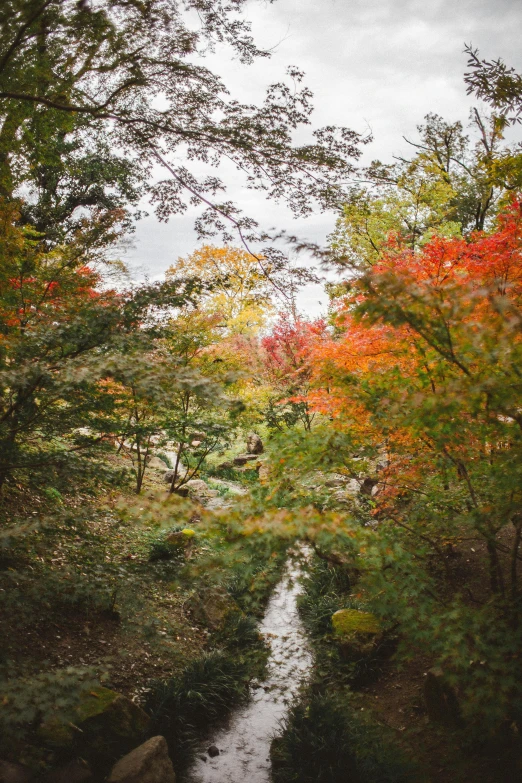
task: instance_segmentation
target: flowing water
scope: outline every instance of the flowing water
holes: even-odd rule
[[[265,681],[251,688],[251,697],[248,703],[233,712],[225,725],[207,740],[186,778],[187,783],[265,783],[271,780],[269,752],[271,741],[277,732],[281,719],[285,717],[291,702],[310,675],[312,664],[312,654],[297,608],[297,597],[301,590],[299,583],[300,567],[295,559],[290,559],[281,580],[270,599],[260,629],[270,645],[270,654]],[[219,755],[212,758],[205,752],[213,744],[219,749]]]

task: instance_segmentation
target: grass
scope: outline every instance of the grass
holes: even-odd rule
[[[207,727],[226,715],[231,708],[245,700],[248,693],[248,684],[254,675],[260,674],[266,660],[266,651],[257,630],[254,636],[252,626],[235,622],[228,628],[229,633],[240,632],[231,648],[211,651],[192,661],[180,676],[161,682],[153,683],[144,707],[153,719],[155,732],[166,737],[176,773],[186,768],[192,759],[200,736]],[[252,646],[246,650],[243,646],[240,650],[232,648],[246,640]]]
[[[369,682],[381,673],[383,662],[388,659],[395,648],[395,640],[385,635],[370,649],[363,652],[356,646],[342,645],[333,633],[331,616],[340,609],[368,610],[359,600],[353,597],[351,577],[344,568],[327,563],[315,556],[309,565],[307,573],[303,580],[304,592],[298,599],[299,610],[305,626],[310,634],[315,652],[317,681],[325,685],[342,683],[354,686]]]
[[[221,627],[212,633],[208,643],[214,648],[191,662],[181,674],[168,680],[153,683],[144,706],[154,720],[154,731],[166,737],[177,774],[182,772],[192,760],[199,739],[209,726],[225,716],[235,705],[247,698],[249,681],[254,677],[262,678],[268,655],[268,648],[259,632],[256,618],[279,576],[285,556],[285,552],[274,553],[265,538],[226,535],[218,539],[209,538],[209,561],[199,561],[191,583],[197,592],[200,578],[205,585],[209,575],[225,577],[219,585],[226,589],[238,608],[228,612]],[[189,580],[191,575],[187,572],[184,577]]]
[[[271,752],[273,768],[272,773],[274,783],[403,783],[417,780],[413,766],[405,758],[402,752],[384,732],[384,728],[363,718],[347,696],[323,694],[310,696],[291,710],[285,722],[282,735],[273,742]]]
[[[410,763],[406,761],[402,751],[393,741],[392,733],[362,713],[356,697],[350,688],[371,677],[380,669],[382,650],[377,646],[375,650],[360,656],[360,660],[347,660],[339,642],[332,633],[331,615],[340,608],[364,609],[353,597],[351,577],[347,570],[314,557],[309,561],[307,573],[303,580],[304,593],[299,597],[299,609],[304,623],[311,636],[315,654],[314,678],[306,695],[291,710],[283,726],[281,735],[274,740],[271,751],[274,783],[401,783],[405,781],[418,781]]]
[[[254,485],[259,483],[259,477],[256,469],[251,469],[244,470],[232,468],[219,468],[208,464],[201,473],[205,473],[210,478],[214,477],[219,479],[232,481],[241,484]]]

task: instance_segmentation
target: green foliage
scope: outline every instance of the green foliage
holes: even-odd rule
[[[11,742],[31,737],[36,728],[41,724],[55,719],[58,713],[62,721],[73,720],[78,703],[82,696],[87,694],[96,686],[99,679],[99,671],[93,667],[71,667],[45,672],[28,677],[16,677],[0,678],[0,698],[2,705],[0,712],[0,750],[4,753],[11,752]]]
[[[249,187],[264,190],[271,199],[285,199],[297,214],[307,214],[315,202],[327,207],[338,203],[338,180],[350,172],[362,138],[350,130],[329,127],[316,131],[314,142],[299,147],[292,143],[295,129],[307,123],[312,109],[309,90],[295,87],[303,78],[296,68],[290,69],[291,84],[270,85],[265,100],[257,107],[231,99],[223,82],[202,60],[207,49],[218,41],[245,64],[270,53],[256,48],[248,23],[242,16],[244,1],[206,6],[192,0],[186,5],[173,0],[152,0],[144,5],[129,4],[124,0],[102,0],[95,6],[52,2],[36,6],[29,0],[5,0],[0,11],[0,89],[2,132],[0,140],[0,195],[10,196],[20,185],[38,195],[36,205],[28,209],[28,220],[50,234],[54,225],[57,240],[74,231],[83,216],[110,215],[134,205],[145,191],[151,195],[161,219],[185,211],[193,199],[206,201],[225,187],[215,175],[215,166],[224,158],[246,173]],[[249,233],[257,225],[223,198],[218,210],[209,210],[197,221],[200,234],[210,236],[219,231],[231,238],[222,221],[230,216],[233,224]],[[214,165],[212,176],[197,178],[178,159],[208,161],[210,151]],[[148,179],[152,165],[163,164],[168,178],[154,184]],[[157,106],[153,97],[164,92],[165,105]],[[66,64],[76,62],[74,72]]]
[[[468,741],[484,742],[487,738],[501,741],[506,722],[514,727],[519,725],[522,714],[522,680],[519,662],[522,642],[517,605],[497,597],[485,602],[470,601],[470,592],[452,590],[452,569],[470,579],[472,575],[465,569],[459,557],[452,558],[451,553],[431,559],[428,547],[422,549],[406,539],[399,543],[397,532],[390,525],[381,527],[379,534],[370,544],[367,555],[373,567],[361,576],[360,588],[366,591],[372,610],[386,622],[400,625],[401,633],[399,645],[399,654],[410,659],[426,650],[443,670],[448,682],[456,688],[462,713],[466,724],[464,734]],[[475,583],[488,578],[484,570],[475,577]]]
[[[227,613],[223,627],[213,635],[213,641],[217,646],[224,645],[230,650],[234,650],[243,651],[256,646],[260,647],[263,643],[258,626],[258,621],[254,616],[245,614],[242,612],[232,611]]]
[[[232,653],[217,650],[206,654],[190,663],[180,677],[164,682],[153,683],[146,702],[146,709],[153,718],[155,729],[166,737],[177,772],[190,761],[200,731],[218,718],[223,717],[230,708],[244,699],[246,695],[246,687],[249,677],[249,667],[245,658],[236,652]]]
[[[372,617],[371,627],[376,629],[378,621],[366,611],[366,607],[361,597],[358,572],[348,563],[344,567],[314,556],[308,564],[302,581],[304,590],[298,600],[299,610],[304,623],[312,638],[316,660],[316,680],[320,687],[338,687],[344,683],[359,685],[372,680],[379,675],[396,646],[393,635],[385,634],[379,626],[380,633],[344,634],[339,632],[336,621],[336,613],[361,618]]]
[[[270,536],[252,535],[227,542],[226,549],[223,553],[223,566],[225,570],[224,583],[227,590],[243,611],[260,615],[273,588],[279,579],[286,556],[286,547]]]
[[[311,696],[292,708],[284,724],[283,733],[272,745],[273,776],[275,783],[358,783],[404,783],[418,779],[416,772],[384,728],[362,717],[346,692],[342,696],[320,695]]]
[[[353,581],[346,570],[327,563],[316,556],[308,565],[302,581],[304,590],[298,600],[300,612],[306,625],[314,636],[328,635],[331,631],[331,616],[340,609],[349,598]]]
[[[149,559],[152,562],[164,560],[177,561],[181,567],[185,560],[185,556],[184,549],[169,542],[163,534],[152,541],[150,546]]]
[[[390,165],[375,161],[364,171],[364,179],[370,184],[352,188],[330,241],[332,249],[341,264],[360,270],[375,264],[390,250],[407,248],[416,251],[434,236],[453,237],[490,227],[499,207],[505,204],[510,192],[522,186],[522,165],[517,148],[503,144],[504,123],[494,116],[483,118],[475,108],[470,115],[474,138],[470,139],[460,122],[448,123],[435,113],[426,115],[424,124],[418,126],[419,140],[410,142],[415,152],[411,160],[402,159]],[[343,294],[342,287],[330,289],[333,294]]]

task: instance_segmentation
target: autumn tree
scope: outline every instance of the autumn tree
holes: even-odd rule
[[[217,317],[216,327],[223,337],[240,334],[246,338],[256,336],[266,323],[266,319],[273,309],[274,290],[270,280],[270,263],[261,257],[259,259],[242,249],[228,246],[221,248],[205,245],[186,258],[180,258],[167,270],[167,277],[196,277],[208,284],[208,291],[200,303],[205,311]],[[267,268],[262,268],[266,262]]]
[[[282,312],[279,316],[270,333],[263,338],[261,342],[264,374],[272,391],[266,412],[267,423],[271,427],[278,429],[284,426],[291,426],[300,422],[306,431],[310,431],[316,414],[310,408],[307,398],[313,369],[311,361],[312,357],[312,346],[316,345],[326,334],[326,322],[321,319],[311,322],[302,318],[294,319],[287,313]]]
[[[40,475],[49,481],[53,470],[67,466],[69,474],[81,456],[92,455],[114,431],[108,422],[114,399],[99,382],[113,375],[117,367],[130,364],[152,345],[159,328],[158,316],[166,309],[183,305],[199,287],[191,282],[173,281],[120,292],[99,288],[100,274],[89,262],[97,244],[97,227],[62,248],[45,251],[38,234],[16,226],[16,211],[4,204],[2,208],[0,303],[0,454],[0,474],[2,483],[14,475]]]
[[[449,123],[433,114],[426,115],[425,124],[418,126],[418,140],[408,141],[415,154],[410,158],[398,158],[392,165],[375,161],[360,174],[361,184],[353,187],[330,240],[332,249],[338,261],[348,266],[356,264],[362,267],[375,263],[389,251],[390,242],[400,249],[420,250],[433,235],[460,236],[492,225],[499,208],[506,204],[510,193],[522,186],[522,169],[520,157],[516,149],[505,144],[503,134],[505,122],[494,114],[485,118],[474,108],[471,114],[472,137],[466,134],[461,122]]]
[[[340,470],[365,448],[381,460],[376,495],[369,518],[378,521],[378,534],[368,546],[376,547],[368,557],[367,588],[377,610],[401,623],[409,643],[415,647],[426,643],[462,691],[464,710],[472,721],[491,726],[516,715],[522,701],[522,683],[511,651],[519,642],[519,611],[522,522],[520,515],[521,435],[520,394],[522,262],[522,204],[515,198],[500,214],[492,233],[478,232],[467,238],[434,237],[418,251],[403,247],[384,254],[365,274],[353,279],[336,318],[339,330],[334,339],[318,341],[312,356],[316,387],[307,397],[311,408],[331,418],[331,430],[349,434],[343,449],[326,458],[337,463]],[[473,574],[467,573],[461,593],[451,595],[451,569],[436,576],[430,566],[430,556],[446,563],[448,549],[457,552],[470,541],[490,587],[478,589]],[[481,672],[469,669],[469,660],[483,660]],[[510,683],[500,699],[498,689]],[[463,640],[458,627],[468,629]],[[461,646],[456,654],[456,638]]]

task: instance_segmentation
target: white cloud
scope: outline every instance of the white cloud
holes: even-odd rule
[[[287,65],[296,65],[306,72],[306,83],[315,94],[314,125],[333,124],[344,125],[362,132],[371,127],[375,142],[365,150],[365,158],[389,159],[391,155],[404,149],[403,135],[414,137],[416,127],[427,112],[435,112],[452,121],[467,121],[471,101],[466,95],[463,81],[466,59],[462,52],[464,43],[473,43],[487,59],[499,57],[522,71],[522,52],[520,46],[520,24],[522,20],[522,4],[517,0],[346,0],[277,0],[273,3],[252,2],[248,9],[258,45],[274,49],[272,58],[247,67],[230,61],[227,52],[220,50],[207,58],[207,65],[220,73],[234,96],[248,102],[261,101],[266,85],[282,79]],[[129,261],[152,277],[162,272],[179,256],[192,252],[197,242],[192,228],[193,212],[160,225],[152,216],[139,223]],[[283,206],[265,202],[261,194],[241,190],[240,178],[231,173],[230,195],[248,212],[261,220],[265,226],[277,226],[322,243],[334,226],[335,215],[315,215],[307,220],[294,221],[288,209]],[[317,300],[326,301],[315,289],[303,293],[301,306],[314,315],[321,311]]]

